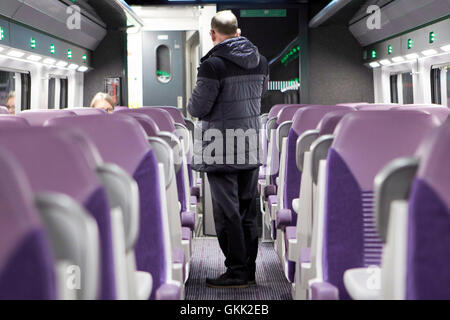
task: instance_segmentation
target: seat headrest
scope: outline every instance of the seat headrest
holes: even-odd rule
[[[384,166],[395,158],[412,156],[423,138],[439,125],[436,118],[426,113],[413,111],[365,111],[346,114],[339,123],[335,131],[335,138],[331,148],[335,150],[343,159],[352,172],[362,190],[372,190],[375,176]]]

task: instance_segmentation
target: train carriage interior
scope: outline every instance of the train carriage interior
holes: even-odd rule
[[[0,0],[0,300],[450,300],[450,0],[442,0],[96,0]],[[257,141],[260,158],[257,185],[250,203],[256,213],[259,243],[254,282],[243,288],[207,288],[206,279],[227,271],[217,235],[211,176],[196,167],[196,139],[205,139],[204,118],[193,116],[188,108],[203,80],[199,71],[205,57],[214,47],[211,22],[216,13],[228,10],[238,18],[238,35],[251,41],[268,63],[259,110]]]

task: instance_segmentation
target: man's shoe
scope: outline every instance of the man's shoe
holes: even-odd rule
[[[236,278],[232,278],[228,273],[226,273],[217,278],[207,278],[206,280],[206,284],[208,287],[215,288],[247,288],[249,284],[248,285],[248,281]]]
[[[249,276],[248,283],[250,285],[256,285],[256,282],[254,274],[253,276]]]

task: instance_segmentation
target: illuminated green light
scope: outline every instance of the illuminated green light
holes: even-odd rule
[[[31,38],[30,41],[30,47],[33,49],[37,48],[36,47],[36,40],[33,38]]]
[[[389,55],[393,53],[393,49],[392,45],[389,45],[388,48],[388,53]]]
[[[50,46],[50,52],[51,54],[55,54],[55,46],[56,45],[52,44]]]
[[[412,39],[408,39],[407,44],[407,48],[409,49],[413,48],[414,42]]]
[[[82,57],[83,63],[86,63],[87,59],[87,55],[85,53]]]
[[[431,44],[435,42],[436,40],[436,36],[435,32],[430,32],[429,37],[429,43]]]
[[[170,77],[170,73],[164,72],[166,71],[158,70],[157,71],[157,75],[160,76]]]
[[[68,59],[71,60],[72,58],[72,50],[70,49],[68,49],[67,54]]]
[[[5,32],[3,28],[4,27],[0,27],[0,40],[4,40],[5,38]]]
[[[371,55],[372,58],[377,58],[377,54],[376,50],[372,50]]]

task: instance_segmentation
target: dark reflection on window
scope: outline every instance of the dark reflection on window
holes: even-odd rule
[[[391,103],[399,103],[398,96],[398,87],[397,85],[398,75],[391,75],[390,80],[391,101]]]
[[[403,94],[403,104],[413,104],[414,102],[413,83],[413,79],[412,75],[409,71],[408,73],[404,73],[402,74]]]
[[[12,72],[0,71],[0,106],[6,106],[9,94],[15,91],[15,84],[14,73]]]
[[[156,53],[156,75],[159,82],[165,83],[169,82],[172,76],[171,73],[171,55],[169,47],[165,45],[161,45],[157,48]]]
[[[61,86],[60,95],[60,109],[66,109],[68,106],[68,79],[64,78],[60,79],[60,88]]]
[[[31,105],[31,77],[29,73],[21,73],[21,110],[29,110]]]
[[[447,86],[447,106],[449,106],[450,108],[450,67],[447,67],[446,70]]]
[[[435,68],[431,70],[431,87],[432,99],[432,103],[439,104],[441,104],[441,69],[439,68]]]

